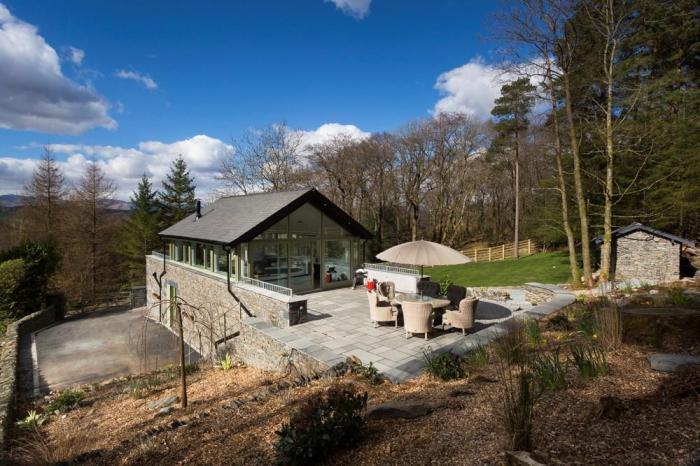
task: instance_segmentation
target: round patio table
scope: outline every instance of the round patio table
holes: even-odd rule
[[[411,302],[428,302],[431,304],[433,312],[433,326],[441,326],[444,312],[444,308],[450,305],[450,301],[445,298],[435,298],[418,294],[406,293],[401,293],[396,295],[392,303],[393,305],[400,306],[402,302],[410,301]]]

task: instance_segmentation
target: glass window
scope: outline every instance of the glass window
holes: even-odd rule
[[[256,237],[255,240],[260,240],[267,239],[272,240],[283,239],[287,239],[288,233],[288,221],[289,217],[285,217],[285,218],[269,228],[264,232]]]
[[[184,252],[184,247],[183,243],[179,242],[176,242],[174,246],[174,260],[181,262],[183,262]]]
[[[173,247],[172,242],[169,241],[165,243],[165,247],[164,250],[166,258],[171,259],[172,257],[172,251]]]
[[[324,282],[329,283],[346,281],[350,280],[351,275],[350,244],[350,240],[327,240],[325,243],[325,261]]]
[[[193,265],[200,267],[205,267],[205,260],[206,248],[204,244],[198,243],[194,243]]]
[[[226,251],[223,250],[223,248],[217,247],[215,251],[214,271],[221,274],[225,275],[227,270],[228,264],[228,259]]]
[[[317,238],[321,233],[321,223],[322,213],[315,207],[307,203],[303,205],[292,213],[289,217],[289,227],[290,239]]]
[[[288,286],[288,275],[287,242],[263,242],[259,243],[249,243],[248,257],[250,264],[250,274],[252,278],[284,286]]]
[[[323,233],[325,237],[342,237],[349,236],[349,233],[342,227],[337,223],[328,217],[329,216],[323,215]]]

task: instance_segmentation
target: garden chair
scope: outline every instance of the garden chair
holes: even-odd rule
[[[465,298],[460,301],[458,310],[447,310],[443,318],[443,329],[446,324],[448,324],[452,327],[462,329],[463,336],[465,334],[467,329],[471,329],[474,324],[474,317],[476,308],[479,300],[475,298]]]
[[[394,300],[395,296],[395,286],[394,282],[387,281],[385,282],[381,282],[377,288],[378,295],[380,300],[382,300],[390,302]]]
[[[432,305],[428,302],[415,302],[407,301],[402,303],[402,308],[406,338],[408,338],[411,333],[424,333],[426,341],[431,328],[432,318]]]
[[[378,295],[373,291],[368,291],[367,293],[369,302],[370,314],[370,318],[376,327],[378,327],[380,322],[394,322],[396,328],[398,325],[398,313],[390,303],[385,301],[380,301]]]

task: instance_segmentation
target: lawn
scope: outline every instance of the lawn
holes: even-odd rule
[[[425,268],[424,273],[431,276],[433,281],[449,280],[456,284],[473,287],[486,286],[513,285],[521,285],[528,282],[537,282],[551,284],[565,283],[570,280],[568,257],[565,252],[549,252],[547,253],[539,253],[516,260],[511,259],[503,261],[494,262],[472,263],[462,265]]]

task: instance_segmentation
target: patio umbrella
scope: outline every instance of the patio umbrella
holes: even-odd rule
[[[464,264],[471,261],[468,257],[457,251],[451,248],[438,243],[422,240],[399,244],[376,255],[377,259],[401,264],[418,265],[421,267],[421,278],[423,274],[423,266],[448,265]]]

